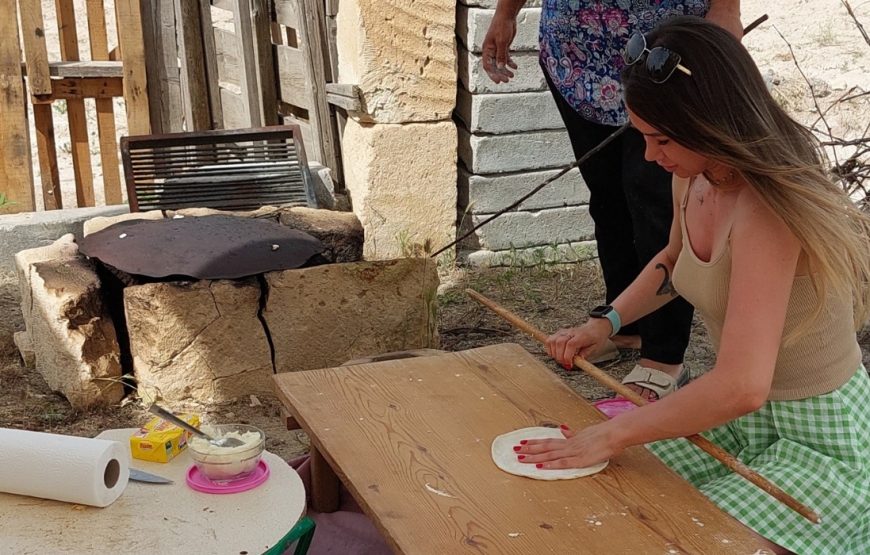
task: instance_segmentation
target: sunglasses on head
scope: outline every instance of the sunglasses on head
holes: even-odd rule
[[[681,59],[680,55],[664,47],[655,47],[648,50],[645,36],[640,33],[635,33],[630,38],[623,52],[623,59],[626,65],[633,65],[638,63],[646,53],[646,70],[652,82],[660,84],[668,80],[677,69],[690,77],[693,73],[680,63]]]

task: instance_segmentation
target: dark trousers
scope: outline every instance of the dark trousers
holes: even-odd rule
[[[673,214],[671,175],[656,164],[644,160],[644,137],[632,127],[579,168],[590,192],[589,210],[595,225],[595,236],[606,289],[606,302],[610,303],[635,279],[648,262],[667,245]],[[663,307],[633,324],[622,328],[620,335],[639,334],[642,341],[641,356],[660,363],[677,364],[682,362],[690,334],[693,307],[679,296]],[[543,70],[568,132],[577,160],[618,128],[594,123],[582,118],[564,99]]]

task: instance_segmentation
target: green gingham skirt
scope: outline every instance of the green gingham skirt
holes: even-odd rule
[[[648,445],[650,450],[722,509],[764,537],[798,554],[870,554],[870,378],[862,367],[846,384],[829,394],[793,401],[769,401],[758,410],[702,434],[821,516],[822,524],[813,524],[726,467],[684,439],[665,440]]]

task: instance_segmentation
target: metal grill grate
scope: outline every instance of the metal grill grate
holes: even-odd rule
[[[228,210],[251,210],[267,205],[299,205],[315,207],[316,203],[298,125],[289,125],[253,129],[225,130],[121,138],[121,150],[131,211],[161,210],[200,207]]]

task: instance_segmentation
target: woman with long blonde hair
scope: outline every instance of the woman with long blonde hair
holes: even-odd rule
[[[714,366],[689,384],[654,403],[579,431],[564,430],[565,440],[531,440],[516,451],[526,462],[547,469],[581,467],[604,461],[632,445],[650,444],[650,449],[719,506],[769,541],[771,549],[808,553],[870,553],[870,382],[855,334],[870,310],[870,221],[826,175],[825,158],[812,134],[792,119],[775,103],[748,52],[728,32],[700,18],[684,17],[670,20],[649,34],[633,36],[626,47],[623,80],[630,120],[646,139],[646,157],[673,173],[674,218],[669,245],[652,261],[625,292],[579,327],[562,329],[548,339],[548,353],[563,364],[594,354],[622,324],[632,322],[681,294],[702,315],[717,354]],[[822,523],[815,526],[681,438],[699,432],[822,516]]]

